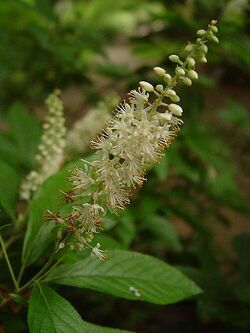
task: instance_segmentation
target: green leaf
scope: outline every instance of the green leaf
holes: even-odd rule
[[[70,303],[58,294],[51,288],[37,284],[33,289],[30,301],[28,316],[28,322],[30,333],[43,333],[47,332],[52,333],[116,333],[129,332],[116,329],[107,328],[91,324],[83,321],[80,316]]]
[[[69,165],[66,168],[55,175],[48,178],[41,186],[33,198],[30,204],[29,211],[29,216],[27,229],[25,237],[23,250],[22,257],[23,262],[27,265],[32,263],[39,257],[52,241],[53,235],[51,232],[55,224],[45,223],[43,217],[47,209],[54,211],[58,211],[59,196],[60,194],[59,190],[67,190],[68,187],[67,178],[69,175]]]
[[[15,212],[15,205],[16,199],[18,192],[20,180],[19,176],[13,168],[4,162],[0,161],[0,182],[1,186],[0,197],[0,204],[8,215],[14,218]]]
[[[15,141],[16,152],[19,158],[19,160],[24,166],[30,167],[33,165],[33,161],[37,148],[40,139],[41,129],[38,122],[34,116],[26,110],[26,109],[23,105],[19,103],[15,103],[11,108],[8,118],[12,136],[14,143]]]
[[[148,230],[152,232],[156,237],[164,241],[168,246],[174,250],[179,251],[180,251],[182,247],[177,233],[175,229],[173,224],[168,221],[167,220],[167,219],[161,216],[157,215],[152,215],[154,216],[145,217],[144,221],[141,224],[143,228]]]
[[[109,252],[109,259],[105,262],[100,262],[95,258],[89,257],[73,264],[68,264],[62,265],[54,269],[47,277],[47,281],[65,285],[91,289],[132,300],[139,300],[151,302],[157,304],[167,304],[177,302],[201,292],[200,288],[176,269],[161,261],[152,257],[134,252],[119,250],[114,250]]]

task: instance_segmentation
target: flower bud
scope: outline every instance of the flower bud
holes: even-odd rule
[[[140,81],[139,83],[142,88],[147,91],[150,92],[154,91],[154,89],[153,85],[148,82],[144,81]]]
[[[216,43],[219,43],[219,39],[215,36],[212,36],[211,39],[213,41]]]
[[[182,81],[185,85],[191,86],[192,84],[192,83],[191,79],[190,79],[186,77],[184,77]]]
[[[218,32],[218,28],[216,26],[212,25],[211,28],[211,30],[215,33],[217,33]]]
[[[171,81],[172,78],[171,75],[167,74],[164,74],[163,78],[165,82],[166,80],[167,83]]]
[[[204,44],[200,46],[200,51],[204,53],[205,55],[208,51],[208,49],[207,45]]]
[[[201,37],[205,35],[206,33],[207,32],[203,29],[201,29],[197,31],[197,36],[200,36]]]
[[[159,120],[168,121],[170,121],[172,119],[172,115],[169,113],[158,113],[157,117],[158,117]]]
[[[174,114],[174,115],[181,116],[183,112],[182,108],[178,105],[176,104],[170,104],[169,107],[170,112]]]
[[[176,75],[179,76],[185,76],[185,70],[183,68],[179,67],[177,67],[175,71]]]
[[[167,89],[166,94],[168,96],[175,96],[176,94],[176,92],[172,89]]]
[[[165,69],[164,69],[160,67],[154,67],[154,70],[157,75],[162,76],[166,73]]]
[[[174,55],[170,55],[169,58],[169,60],[175,63],[183,64],[182,63],[182,62],[179,57],[180,56]]]
[[[173,95],[175,96],[170,96],[171,101],[175,102],[179,102],[180,100],[179,96],[177,95]]]
[[[185,47],[185,51],[189,53],[191,53],[194,49],[194,45],[193,44],[189,44]]]
[[[156,86],[156,90],[161,93],[162,91],[163,93],[163,89],[164,91],[163,85],[160,84]]]
[[[197,72],[193,70],[189,70],[188,73],[188,75],[191,80],[195,80],[198,79],[198,73]]]
[[[61,242],[58,246],[58,250],[63,249],[65,247],[65,243]]]
[[[194,67],[195,66],[195,62],[194,58],[190,57],[189,56],[186,60],[188,64],[190,67]]]
[[[204,56],[203,55],[200,59],[200,62],[203,63],[207,63],[207,58]]]

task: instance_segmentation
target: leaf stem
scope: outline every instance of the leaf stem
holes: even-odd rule
[[[0,242],[2,249],[3,255],[5,259],[13,282],[16,290],[19,291],[19,286],[17,281],[9,259],[6,249],[4,241],[0,233]]]
[[[19,291],[21,291],[27,288],[31,285],[32,285],[32,283],[42,276],[43,276],[46,271],[50,266],[54,259],[56,253],[54,251],[50,257],[47,262],[37,274],[21,287],[20,286]]]
[[[25,270],[26,267],[24,263],[23,263],[20,269],[17,280],[17,281],[19,285],[22,279],[23,275],[23,274]]]

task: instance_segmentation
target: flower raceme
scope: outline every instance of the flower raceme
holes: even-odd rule
[[[27,176],[21,186],[20,193],[20,197],[24,200],[29,200],[32,195],[37,189],[40,184],[50,176],[58,171],[63,163],[64,157],[65,138],[66,130],[64,123],[65,123],[63,111],[63,105],[61,100],[59,97],[60,91],[55,89],[54,93],[50,94],[46,100],[46,104],[49,111],[47,116],[43,125],[43,132],[40,145],[38,147],[38,152],[36,156],[36,169],[31,171]]]
[[[60,91],[55,89],[54,93],[50,94],[46,100],[46,104],[48,108],[48,114],[43,125],[43,132],[40,145],[38,147],[38,152],[36,156],[36,169],[31,171],[27,176],[21,186],[20,193],[20,197],[24,200],[29,200],[32,195],[37,189],[39,185],[51,175],[57,172],[60,168],[64,159],[65,137],[66,132],[64,115],[63,112],[63,105],[61,100],[59,97]]]
[[[70,197],[72,208],[70,214],[58,220],[58,224],[62,225],[67,233],[67,244],[70,248],[79,250],[89,247],[95,233],[100,231],[103,217],[108,210],[114,213],[119,213],[129,202],[132,189],[142,185],[145,179],[145,173],[153,164],[160,161],[165,147],[169,147],[179,130],[182,123],[181,116],[183,112],[182,108],[177,104],[180,100],[175,90],[178,83],[189,85],[199,77],[195,69],[196,61],[205,62],[208,49],[206,44],[208,40],[219,42],[215,34],[217,32],[216,21],[212,21],[207,30],[198,30],[196,43],[189,43],[185,49],[187,55],[185,60],[181,60],[177,55],[170,55],[169,60],[176,63],[175,74],[172,76],[159,66],[154,68],[155,73],[162,78],[162,83],[155,86],[148,82],[141,80],[138,90],[132,90],[129,94],[128,101],[117,107],[116,114],[103,131],[91,143],[92,148],[96,149],[95,158],[92,162],[83,161],[84,167],[74,167],[70,179],[71,187],[70,191],[64,194],[66,198]],[[100,250],[99,242],[92,250],[92,254],[102,260],[106,259],[106,254]],[[53,220],[53,213],[49,212],[49,220]],[[60,246],[64,247],[64,240]]]

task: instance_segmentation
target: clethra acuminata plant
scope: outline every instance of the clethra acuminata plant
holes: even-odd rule
[[[190,86],[198,77],[195,67],[197,61],[203,63],[207,62],[206,55],[208,49],[206,44],[209,40],[219,42],[215,34],[217,32],[216,21],[213,20],[206,30],[198,30],[196,42],[188,44],[185,49],[186,57],[183,61],[176,55],[168,56],[171,62],[176,63],[175,74],[172,76],[159,66],[154,68],[155,73],[162,78],[162,83],[155,86],[148,82],[141,81],[139,89],[130,91],[128,101],[117,107],[117,111],[115,116],[91,144],[96,151],[94,161],[90,162],[84,161],[84,166],[74,168],[70,177],[71,189],[64,194],[66,203],[71,204],[71,212],[66,215],[47,211],[45,219],[54,221],[61,226],[66,235],[59,245],[60,249],[66,245],[73,249],[81,250],[87,247],[92,247],[92,254],[102,260],[106,259],[106,253],[100,249],[99,242],[94,248],[90,244],[94,235],[102,229],[102,218],[108,210],[116,214],[130,202],[130,197],[133,189],[143,184],[146,172],[155,162],[159,162],[163,154],[164,148],[170,146],[183,122],[180,118],[183,112],[182,108],[177,104],[180,100],[174,88],[180,83]]]

